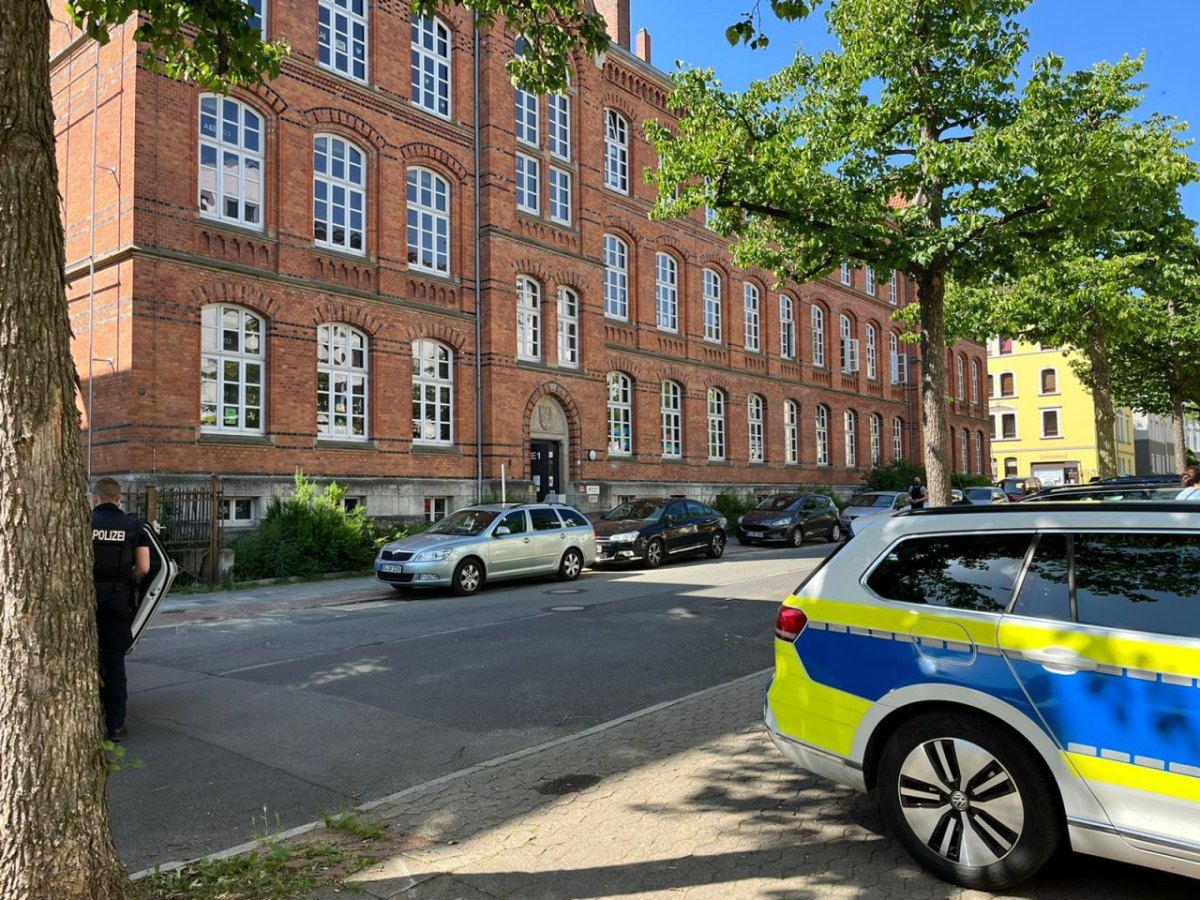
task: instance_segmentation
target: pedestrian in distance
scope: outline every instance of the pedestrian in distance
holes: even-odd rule
[[[908,491],[913,509],[921,509],[926,506],[927,492],[920,477],[916,475]]]
[[[1200,466],[1190,466],[1181,476],[1182,489],[1175,499],[1200,500]]]
[[[127,687],[124,656],[132,643],[131,623],[137,600],[138,583],[150,570],[149,540],[141,522],[121,510],[122,490],[117,480],[105,477],[98,480],[93,489],[93,526],[94,570],[101,684],[101,698],[104,711],[107,740],[120,743],[126,736]]]

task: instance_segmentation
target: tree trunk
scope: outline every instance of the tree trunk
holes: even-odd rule
[[[921,351],[922,428],[924,440],[924,462],[926,473],[929,506],[947,506],[951,500],[949,431],[947,421],[946,393],[947,373],[944,310],[945,282],[944,274],[940,272],[922,272],[917,274],[922,332],[920,341]]]
[[[1096,430],[1095,434],[1098,460],[1098,474],[1101,479],[1118,476],[1115,430],[1115,411],[1111,369],[1106,346],[1104,329],[1094,318],[1088,327],[1086,335],[1086,354],[1091,370],[1092,389]]]
[[[0,709],[0,895],[7,900],[106,900],[125,896],[127,881],[112,839],[106,796],[107,764],[100,747],[97,641],[90,522],[80,445],[76,374],[71,356],[49,70],[49,10],[46,0],[0,0],[0,386]]]
[[[1173,378],[1170,383],[1169,390],[1171,407],[1173,447],[1176,469],[1176,473],[1183,473],[1187,467],[1187,453],[1184,423],[1184,396],[1178,380]]]

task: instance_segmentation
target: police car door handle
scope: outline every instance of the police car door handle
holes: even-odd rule
[[[1096,671],[1099,665],[1096,661],[1080,654],[1075,650],[1064,647],[1048,647],[1040,649],[1026,650],[1022,651],[1022,657],[1027,661],[1042,665],[1047,671],[1058,674],[1072,674],[1085,671],[1090,672]]]

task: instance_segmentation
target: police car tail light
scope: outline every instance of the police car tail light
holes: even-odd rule
[[[807,625],[808,619],[804,612],[794,607],[781,606],[777,618],[775,632],[776,638],[790,643],[796,641]]]

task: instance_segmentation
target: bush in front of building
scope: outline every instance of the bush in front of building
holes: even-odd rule
[[[755,494],[747,492],[743,494],[731,491],[719,493],[711,503],[711,507],[725,517],[732,526],[739,518],[756,505],[758,498]]]
[[[272,497],[257,532],[235,541],[234,580],[310,576],[330,572],[362,570],[371,566],[376,550],[376,528],[361,505],[347,511],[342,504],[346,489],[332,482],[321,491],[299,471],[295,476],[295,491],[288,497]]]
[[[912,484],[915,477],[920,476],[927,484],[925,468],[907,461],[903,460],[876,466],[863,473],[864,491],[907,491]],[[951,487],[961,489],[973,486],[989,486],[993,483],[990,477],[984,474],[969,474],[952,472],[950,477]]]

